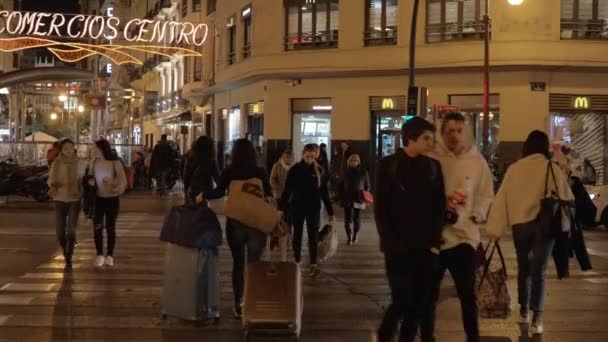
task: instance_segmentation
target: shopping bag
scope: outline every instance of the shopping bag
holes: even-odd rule
[[[261,179],[256,178],[245,180],[235,180],[230,183],[229,193],[225,205],[225,215],[230,218],[250,227],[261,231],[268,234],[272,232],[277,226],[281,219],[280,214],[275,205],[265,198]]]
[[[495,242],[491,252],[489,256],[486,260],[483,269],[478,272],[476,281],[478,290],[477,297],[477,301],[479,312],[479,316],[483,318],[492,318],[507,319],[511,313],[511,295],[508,286],[508,278],[506,266],[503,255],[498,242]],[[490,267],[493,256],[497,250],[500,258],[500,268],[491,271]],[[488,250],[492,242],[490,242],[485,250]]]
[[[362,192],[363,196],[363,202],[366,204],[373,204],[374,202],[374,198],[370,191],[364,191]]]
[[[319,259],[321,262],[325,262],[335,255],[337,251],[338,245],[338,234],[336,229],[331,225],[328,224],[323,227],[319,233],[318,252]]]

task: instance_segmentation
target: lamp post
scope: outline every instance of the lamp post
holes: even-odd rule
[[[484,22],[484,76],[483,109],[483,145],[484,151],[489,155],[489,146],[490,124],[489,102],[490,94],[490,52],[489,48],[490,44],[490,37],[491,21],[489,5],[489,0],[485,0],[485,12],[483,20]],[[507,0],[508,3],[513,6],[517,6],[522,4],[524,0]]]
[[[78,108],[78,112],[76,120],[76,142],[79,143],[80,141],[80,116],[84,113],[85,109],[83,105],[79,105]]]

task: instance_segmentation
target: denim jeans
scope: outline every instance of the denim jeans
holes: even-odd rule
[[[107,256],[113,256],[116,240],[116,222],[118,217],[120,206],[119,197],[113,197],[107,198],[97,197],[95,203],[94,230],[94,236],[96,251],[98,256],[104,256],[103,243],[103,231],[105,227],[107,238]]]
[[[78,218],[80,210],[80,201],[74,202],[56,202],[56,232],[58,241],[65,253],[67,250],[71,250],[76,240],[76,230],[78,223]]]
[[[421,332],[422,340],[433,340],[436,316],[436,306],[439,299],[441,284],[443,278],[446,270],[450,272],[456,287],[461,306],[461,313],[463,324],[467,337],[467,342],[476,342],[480,341],[479,330],[478,307],[476,302],[475,281],[475,249],[467,243],[463,243],[452,248],[441,251],[440,258],[439,267],[431,289],[431,302],[427,307],[427,311],[421,327]]]
[[[437,272],[439,257],[428,250],[422,249],[409,249],[397,254],[385,255],[386,270],[392,297],[392,301],[385,314],[378,332],[379,342],[393,341],[393,336],[400,322],[401,326],[399,342],[413,342],[415,338],[427,308],[431,303],[431,288]],[[422,342],[429,342],[433,340],[423,337]],[[431,338],[433,336],[425,336]]]
[[[263,255],[266,244],[266,234],[258,230],[246,226],[235,220],[228,219],[226,223],[226,238],[232,254],[233,259],[232,282],[234,295],[235,305],[241,305],[243,300],[245,267],[246,263],[251,263],[259,261]]]
[[[544,298],[545,276],[549,256],[550,256],[556,239],[546,236],[542,231],[536,221],[528,223],[515,225],[513,228],[513,237],[517,256],[518,274],[518,297],[520,305],[535,312],[542,312],[544,305]]]

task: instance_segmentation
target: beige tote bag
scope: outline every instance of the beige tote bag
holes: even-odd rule
[[[276,228],[280,221],[280,215],[274,204],[265,199],[262,181],[257,178],[252,178],[247,180],[233,180],[230,184],[228,196],[225,205],[225,216],[252,228],[257,229],[265,233],[270,233]]]

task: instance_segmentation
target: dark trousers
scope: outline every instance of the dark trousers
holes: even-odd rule
[[[157,192],[161,195],[163,195],[167,193],[167,181],[169,172],[168,170],[164,170],[159,172],[157,180]]]
[[[293,227],[294,231],[293,238],[293,243],[294,257],[295,261],[299,263],[301,260],[302,245],[304,225],[306,223],[308,238],[308,245],[310,261],[311,266],[317,264],[317,259],[318,237],[320,225],[320,210],[315,209],[307,212],[294,212],[292,217],[293,221]]]
[[[554,238],[549,237],[542,233],[540,228],[536,222],[527,223],[513,226],[513,237],[517,256],[518,276],[518,294],[519,304],[536,312],[542,312],[544,307],[544,297],[545,275],[547,267],[547,263],[555,242]]]
[[[232,280],[233,291],[234,295],[235,305],[241,305],[243,300],[245,268],[246,262],[250,263],[259,261],[263,255],[266,244],[266,234],[258,230],[246,226],[234,220],[228,219],[226,225],[226,236],[228,244],[230,248],[233,259]]]
[[[400,321],[402,321],[399,342],[413,342],[426,310],[430,302],[430,290],[436,276],[439,256],[425,249],[410,249],[396,254],[385,255],[386,270],[391,292],[392,302],[386,311],[378,332],[380,342],[391,341]],[[422,342],[432,341],[423,339]]]
[[[353,230],[351,230],[351,224],[353,224],[354,234],[357,235],[360,229],[360,209],[354,208],[354,204],[349,206],[345,206],[344,210],[345,224],[345,229],[348,237],[352,237]]]
[[[80,201],[74,202],[56,202],[56,232],[58,241],[65,254],[72,251],[76,238],[76,230],[78,223],[78,219],[80,208]]]
[[[95,201],[95,214],[93,222],[94,224],[94,236],[96,251],[98,256],[104,256],[103,243],[103,233],[104,227],[107,235],[107,256],[113,256],[116,240],[116,222],[118,217],[120,206],[119,197],[111,197],[107,198],[97,197]]]
[[[434,332],[436,315],[436,307],[439,297],[441,282],[447,269],[449,271],[455,283],[461,306],[461,313],[464,329],[466,333],[468,342],[479,342],[479,331],[478,308],[477,306],[475,287],[475,249],[470,245],[465,243],[452,248],[441,251],[439,265],[431,292],[431,302],[426,309],[428,309],[421,327],[421,334],[423,340],[432,341]]]

